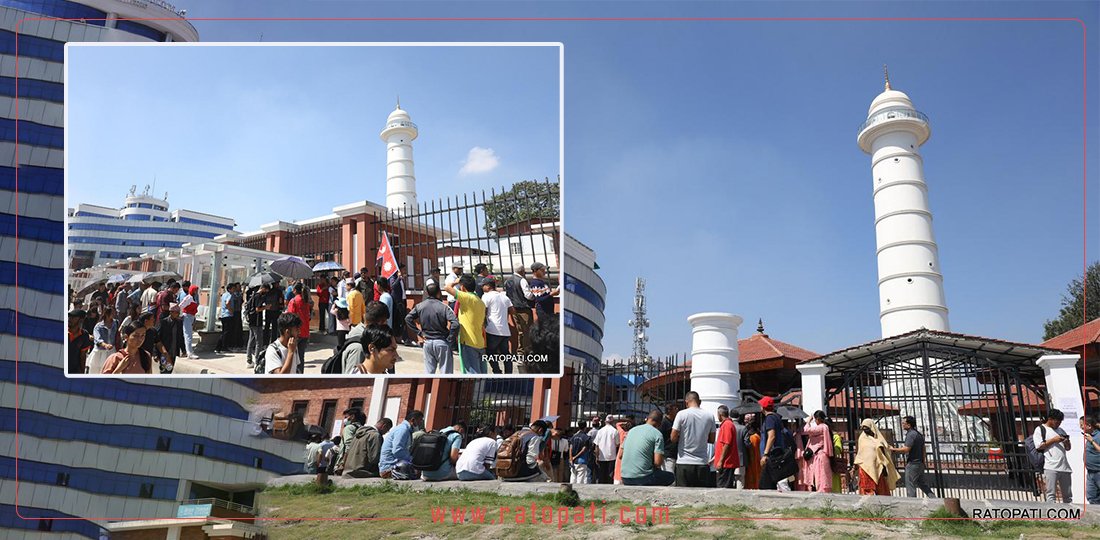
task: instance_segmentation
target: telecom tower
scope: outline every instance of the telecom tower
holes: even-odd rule
[[[640,277],[636,279],[636,288],[634,306],[633,310],[634,318],[627,324],[635,330],[633,350],[631,358],[631,363],[646,363],[650,362],[650,357],[646,347],[647,338],[646,331],[650,324],[649,320],[646,316],[645,279]]]

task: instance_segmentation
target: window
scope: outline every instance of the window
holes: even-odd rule
[[[349,404],[349,408],[357,408],[362,411],[365,399],[361,398],[351,399]]]
[[[59,486],[69,486],[69,473],[59,472],[56,477],[55,484]]]
[[[150,483],[142,483],[140,487],[139,494],[139,498],[146,498],[150,499],[153,498],[154,484]]]
[[[47,532],[52,531],[53,523],[53,519],[39,519],[37,525],[38,531]]]
[[[158,436],[156,450],[161,451],[170,451],[171,438],[166,436]]]
[[[319,423],[326,435],[332,432],[331,431],[335,420],[337,400],[325,400],[322,405],[322,410]]]
[[[258,457],[254,457],[253,460],[253,467],[259,469],[263,468],[263,462],[262,458]]]
[[[294,401],[291,410],[291,414],[297,415],[304,418],[306,413],[308,409],[308,401]]]
[[[199,456],[204,456],[204,445],[201,443],[194,443],[193,445],[192,454]]]
[[[515,255],[522,255],[522,244],[519,240],[515,241],[509,242],[510,250],[510,254]]]

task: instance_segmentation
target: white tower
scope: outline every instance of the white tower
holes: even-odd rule
[[[908,332],[922,327],[932,330],[949,331],[948,315],[927,193],[919,147],[930,138],[930,127],[926,116],[915,109],[906,93],[891,89],[887,73],[885,88],[872,102],[867,119],[860,128],[858,142],[861,149],[872,156],[872,174],[875,214],[881,329],[883,338]]]
[[[703,403],[701,407],[714,415],[720,404],[732,409],[740,404],[740,384],[738,338],[738,328],[744,319],[733,314],[708,312],[695,314],[687,318],[692,327],[691,378],[691,389],[699,394]]]
[[[387,145],[387,189],[386,202],[388,210],[400,215],[408,215],[416,212],[417,204],[415,175],[414,171],[412,143],[418,136],[418,128],[411,120],[407,112],[401,108],[398,100],[396,108],[389,116],[385,127],[379,136]]]

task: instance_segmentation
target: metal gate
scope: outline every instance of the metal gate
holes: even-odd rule
[[[654,408],[665,412],[670,405],[682,408],[684,394],[690,390],[690,366],[687,353],[658,358],[648,358],[641,361],[629,359],[599,365],[595,374],[583,370],[565,375],[573,378],[574,393],[572,419],[591,422],[593,418],[598,418],[601,423],[607,415],[632,416],[640,423]]]
[[[872,418],[892,446],[901,446],[905,435],[900,423],[905,416],[915,416],[918,431],[925,436],[926,477],[937,496],[976,499],[1038,500],[1036,475],[1029,465],[1023,440],[1032,433],[1047,408],[1047,397],[1033,363],[1006,361],[983,351],[983,347],[959,346],[936,340],[917,340],[911,344],[867,355],[857,364],[835,367],[825,396],[836,433],[845,434],[849,463],[853,457],[860,423],[865,419]],[[894,454],[899,472],[904,472],[905,454]],[[900,480],[894,495],[905,495],[904,482]]]

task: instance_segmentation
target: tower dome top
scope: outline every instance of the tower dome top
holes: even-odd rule
[[[876,111],[890,107],[914,108],[913,104],[908,95],[900,91],[891,89],[887,89],[874,98],[869,109],[868,116],[873,115]]]
[[[386,121],[407,120],[411,120],[409,115],[403,108],[402,110],[399,104],[398,104],[394,111],[391,112]]]

